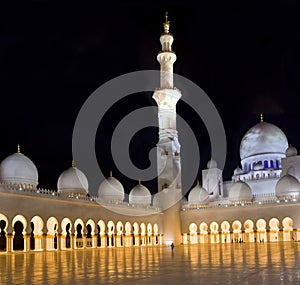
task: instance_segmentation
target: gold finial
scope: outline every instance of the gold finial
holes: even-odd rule
[[[263,113],[260,113],[260,122],[264,122],[263,115]]]
[[[166,12],[165,15],[165,22],[163,24],[164,28],[164,32],[166,33],[169,33],[170,21],[168,19],[168,12]]]
[[[112,170],[110,170],[110,177],[112,177]]]
[[[197,186],[200,186],[200,182],[198,178],[197,182]]]
[[[20,154],[21,153],[20,148],[20,144],[18,144],[17,147],[17,153]]]
[[[75,168],[75,162],[76,161],[72,160],[72,168]]]
[[[141,181],[142,180],[138,179],[138,184],[141,185]]]

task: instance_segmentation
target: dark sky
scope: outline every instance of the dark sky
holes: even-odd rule
[[[1,96],[0,129],[1,133],[0,160],[16,151],[17,142],[21,144],[22,152],[33,160],[39,171],[40,187],[55,189],[59,174],[72,164],[72,136],[73,126],[81,106],[93,91],[108,80],[129,72],[148,69],[160,69],[155,57],[160,49],[159,38],[165,11],[169,12],[172,33],[175,39],[173,46],[178,58],[174,68],[175,72],[188,78],[200,86],[209,96],[217,108],[223,121],[227,137],[227,160],[224,171],[224,178],[229,180],[239,160],[239,143],[244,133],[259,120],[259,113],[264,112],[265,120],[278,126],[285,132],[290,143],[300,148],[300,99],[300,20],[296,1],[196,1],[197,6],[193,6],[192,1],[162,1],[159,5],[148,1],[123,1],[101,2],[97,5],[93,4],[68,2],[56,4],[51,1],[26,1],[19,3],[12,1],[10,6],[0,6],[0,92]],[[134,96],[121,104],[116,104],[99,127],[96,143],[96,148],[101,170],[108,175],[110,169],[114,170],[114,176],[124,183],[126,192],[137,182],[124,178],[116,168],[109,153],[110,149],[109,139],[113,128],[122,117],[137,107],[155,105],[150,93]],[[157,129],[147,128],[133,137],[131,153],[137,166],[147,167],[148,150],[157,142]],[[201,170],[210,156],[209,140],[202,121],[183,102],[178,103],[178,113],[190,123],[201,142]],[[155,182],[151,181],[144,183],[154,190]],[[98,189],[89,189],[94,195]]]

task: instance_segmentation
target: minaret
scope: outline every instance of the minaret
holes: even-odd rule
[[[158,174],[158,191],[162,191],[164,188],[175,189],[181,189],[181,173],[180,150],[180,145],[178,141],[178,136],[176,126],[176,104],[181,96],[181,92],[173,86],[173,65],[176,60],[176,54],[172,51],[173,35],[169,32],[170,24],[168,20],[168,14],[166,13],[166,18],[163,24],[164,28],[164,31],[160,37],[160,41],[162,46],[162,51],[158,53],[157,58],[160,64],[160,87],[154,92],[153,96],[158,106],[159,134],[159,140],[157,144],[158,150],[157,154]]]
[[[164,24],[164,31],[160,38],[162,47],[162,51],[158,53],[157,59],[160,64],[160,88],[156,89],[153,96],[158,106],[159,136],[157,155],[158,179],[158,202],[163,211],[163,239],[165,244],[169,244],[173,243],[178,244],[182,243],[181,236],[181,227],[180,214],[182,193],[181,188],[181,173],[180,146],[176,126],[176,105],[181,96],[181,92],[173,86],[173,65],[176,60],[176,54],[172,51],[173,35],[169,32],[170,24],[168,20],[168,15],[166,12],[166,18]]]

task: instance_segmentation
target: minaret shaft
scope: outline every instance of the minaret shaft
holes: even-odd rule
[[[178,89],[174,88],[173,75],[173,65],[176,60],[176,55],[172,50],[173,37],[171,33],[169,33],[169,22],[166,16],[166,20],[164,24],[164,33],[161,35],[160,40],[162,47],[162,51],[158,54],[157,59],[160,64],[160,88],[154,92],[153,96],[158,106],[159,138],[157,146],[158,148],[157,156],[158,170],[158,191],[162,191],[164,188],[177,189],[181,189],[181,173],[180,150],[180,145],[178,141],[178,135],[176,125],[176,105],[181,96],[181,93]]]

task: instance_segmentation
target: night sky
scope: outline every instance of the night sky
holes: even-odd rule
[[[159,37],[163,30],[164,12],[169,11],[170,29],[175,38],[173,48],[177,55],[174,71],[198,84],[209,96],[218,110],[223,121],[227,137],[227,160],[224,171],[225,180],[230,178],[239,161],[239,143],[244,133],[259,120],[259,113],[264,113],[265,121],[275,124],[284,131],[290,143],[300,149],[300,20],[296,1],[233,1],[197,1],[195,6],[189,1],[165,1],[155,4],[149,1],[124,1],[101,2],[97,5],[69,2],[55,4],[50,1],[28,1],[19,3],[12,1],[10,6],[0,5],[0,84],[1,103],[0,120],[0,160],[17,151],[17,144],[21,143],[21,151],[32,160],[38,168],[40,187],[54,189],[60,173],[72,164],[72,136],[73,126],[81,106],[93,91],[107,81],[120,75],[139,70],[160,69],[156,57],[160,49]],[[102,172],[108,176],[110,169],[123,184],[127,193],[136,182],[123,177],[114,164],[110,154],[110,136],[119,120],[134,109],[144,106],[156,106],[151,93],[131,95],[127,101],[114,105],[99,126],[96,142],[97,155]],[[148,128],[139,132],[132,140],[131,153],[133,160],[138,167],[144,168],[148,166],[148,150],[156,144],[158,136],[156,128]],[[210,157],[210,146],[204,124],[184,102],[178,102],[178,113],[187,120],[195,132],[200,143],[201,161],[199,174]],[[144,182],[154,193],[155,181]],[[98,189],[90,189],[93,195]]]

